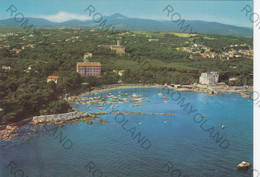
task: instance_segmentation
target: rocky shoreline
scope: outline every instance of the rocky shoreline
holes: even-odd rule
[[[4,129],[0,130],[0,140],[6,141],[13,138],[14,137],[18,135],[17,131],[19,128],[20,127],[16,126],[7,125]]]
[[[83,113],[81,112],[75,111],[73,112],[61,114],[48,115],[40,116],[35,116],[31,118],[26,119],[26,121],[23,120],[23,121],[15,123],[0,127],[0,140],[6,141],[11,139],[18,135],[18,130],[20,126],[28,124],[37,125],[54,125],[59,126],[61,127],[66,125],[67,124],[76,124],[80,122],[84,122],[88,124],[93,124],[93,120],[97,119],[99,123],[106,123],[107,121],[100,119],[102,118],[97,117],[98,114]]]

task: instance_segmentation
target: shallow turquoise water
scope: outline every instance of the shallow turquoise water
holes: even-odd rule
[[[123,89],[94,94],[104,97],[110,92],[114,95],[123,94],[122,98],[134,94],[149,97],[150,103],[145,99],[136,107],[131,107],[132,103],[114,103],[114,108],[103,104],[103,110],[99,110],[97,105],[74,104],[75,109],[85,112],[110,112],[114,111],[127,112],[144,112],[146,115],[123,115],[111,114],[99,116],[109,122],[104,124],[95,123],[91,125],[81,123],[74,125],[68,125],[55,129],[55,126],[37,127],[37,134],[31,134],[31,128],[22,127],[20,136],[8,142],[1,142],[0,147],[0,171],[1,176],[17,176],[39,177],[83,177],[87,176],[132,177],[155,177],[180,176],[184,176],[235,177],[250,176],[248,171],[237,170],[236,165],[243,160],[253,162],[253,104],[251,99],[243,98],[236,94],[208,95],[204,93],[186,92],[169,92],[161,88],[141,88],[136,89]],[[173,97],[166,103],[157,92],[163,92],[163,96]],[[150,113],[173,113],[177,116],[153,115]],[[207,116],[202,119],[199,114]],[[185,98],[181,106],[181,98]],[[220,125],[226,125],[223,130]],[[185,103],[187,107],[185,112]]]

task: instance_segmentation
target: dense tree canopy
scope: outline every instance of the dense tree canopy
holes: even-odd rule
[[[78,94],[93,87],[108,84],[113,84],[121,80],[125,83],[155,83],[162,84],[166,83],[187,84],[192,84],[197,82],[201,72],[214,71],[220,72],[220,80],[231,85],[252,85],[253,60],[247,58],[233,59],[226,61],[221,61],[218,59],[207,59],[200,57],[194,60],[189,59],[190,54],[181,50],[177,50],[178,47],[187,47],[193,43],[204,45],[210,47],[212,51],[218,52],[230,50],[229,46],[233,44],[243,44],[252,45],[252,38],[214,35],[202,35],[198,34],[190,37],[184,37],[170,33],[159,33],[133,32],[123,35],[125,31],[106,32],[98,30],[92,32],[88,30],[62,29],[39,29],[38,33],[33,35],[22,30],[16,29],[8,29],[17,35],[10,36],[4,41],[0,41],[1,44],[9,47],[0,48],[0,66],[5,65],[10,66],[12,70],[0,70],[0,106],[4,111],[0,112],[1,123],[3,124],[20,120],[35,115],[58,113],[66,112],[71,109],[67,102],[61,99],[66,95]],[[94,53],[91,61],[101,62],[102,66],[102,78],[88,77],[81,77],[76,71],[76,63],[83,60],[83,53],[88,52]],[[115,44],[118,39],[126,49],[126,54],[119,56],[114,51],[98,46],[101,44]],[[49,75],[59,75],[58,84],[51,82],[47,84],[46,80]],[[126,70],[121,78],[114,70]],[[229,82],[231,76],[239,78],[235,81]],[[20,53],[13,52],[13,49],[21,49]],[[159,41],[148,41],[148,39],[156,39]],[[248,49],[248,47],[241,47],[238,49]]]

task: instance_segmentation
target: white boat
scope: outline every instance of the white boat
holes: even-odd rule
[[[134,92],[132,95],[132,97],[136,97],[137,96]]]
[[[240,169],[245,169],[250,167],[250,162],[248,162],[242,161],[241,163],[236,166]]]

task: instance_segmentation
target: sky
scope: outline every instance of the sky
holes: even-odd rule
[[[84,20],[92,20],[93,15],[89,17],[89,15],[83,11],[91,5],[95,8],[95,13],[100,13],[104,16],[108,16],[117,13],[124,15],[130,18],[140,18],[160,20],[172,20],[167,15],[167,11],[162,11],[169,5],[175,10],[173,11],[180,14],[182,19],[189,20],[200,20],[214,22],[220,22],[220,23],[253,28],[252,27],[253,25],[249,18],[245,16],[245,12],[240,11],[247,5],[253,7],[252,1],[240,0],[226,1],[228,0],[194,0],[190,1],[186,0],[171,0],[173,1],[159,0],[97,0],[93,1],[85,0],[0,0],[0,20],[3,19],[11,18],[11,12],[6,10],[13,4],[17,9],[17,13],[21,13],[26,17],[31,17],[44,18],[51,21],[58,22],[62,22],[73,19]]]

